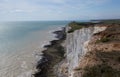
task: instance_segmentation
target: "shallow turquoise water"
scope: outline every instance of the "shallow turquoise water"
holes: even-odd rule
[[[67,25],[68,21],[22,21],[24,22],[20,21],[18,22],[0,22],[0,77],[31,77],[31,74],[33,74],[34,68],[35,67],[34,65],[37,59],[35,58],[38,58],[38,61],[40,56],[36,56],[36,54],[40,54],[38,53],[40,49],[39,49],[42,44],[46,43],[46,41],[54,39],[51,33],[49,32],[53,31],[59,27],[65,27],[63,26]]]
[[[9,46],[14,45],[18,45],[16,44],[23,41],[24,38],[24,43],[26,39],[26,42],[29,38],[29,36],[32,32],[45,30],[49,29],[47,30],[51,29],[49,28],[60,27],[64,26],[69,22],[65,21],[22,21],[24,22],[20,21],[16,21],[18,22],[8,22],[0,23],[0,52],[4,52],[1,50],[4,50],[5,53],[6,51],[5,52],[4,48],[7,47],[9,48]],[[11,52],[10,48],[9,50],[9,51],[6,52]],[[33,37],[36,38],[38,37]],[[32,35],[31,36],[32,38]]]

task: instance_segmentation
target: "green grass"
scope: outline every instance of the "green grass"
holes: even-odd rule
[[[96,41],[96,43],[101,43],[99,42],[105,43],[110,41],[110,39],[108,38],[103,38],[101,39]]]
[[[69,27],[71,27],[71,29],[67,32],[70,33],[71,33],[75,31],[76,30],[78,30],[84,27],[77,25],[73,25]]]
[[[120,24],[120,19],[106,19],[102,20],[92,20],[95,21],[100,21],[100,23],[107,24]]]
[[[96,40],[96,43],[106,43],[107,42],[119,40],[119,38],[115,38],[114,36],[109,36],[111,37],[108,36],[104,36],[106,37],[102,37],[101,39]]]
[[[68,24],[70,28],[71,26],[71,28],[68,32],[68,33],[75,32],[73,31],[78,30],[84,27],[87,27],[89,25],[93,25],[93,23],[89,22],[72,22]]]
[[[108,37],[104,37],[99,40],[96,40],[96,43],[105,43],[110,41],[114,39]]]
[[[101,24],[99,23],[104,24],[112,24],[110,25],[116,24],[120,24],[120,19],[107,19],[109,20],[105,19],[107,20],[92,20],[95,21],[100,21],[95,23],[94,22],[90,21],[92,22],[76,22],[74,21],[68,24],[71,28],[68,32],[68,33],[75,32],[73,31],[78,30],[84,27],[88,27],[88,26],[96,24]]]

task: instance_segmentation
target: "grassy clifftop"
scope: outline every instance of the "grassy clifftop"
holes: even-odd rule
[[[105,20],[91,20],[94,22],[95,21],[99,21],[100,23],[107,24],[120,24],[120,19],[105,19],[107,20],[103,19]]]
[[[84,27],[88,27],[88,25],[94,25],[94,23],[90,22],[76,22],[74,21],[70,23],[67,25],[71,28],[68,30],[68,33],[75,32],[73,31],[78,30]]]
[[[92,20],[89,22],[78,22],[74,21],[68,24],[68,25],[70,28],[68,32],[69,33],[71,33],[75,31],[76,30],[78,30],[84,27],[94,26],[96,24],[101,24],[105,25],[103,24],[109,25],[120,24],[120,19],[110,19],[108,20]]]

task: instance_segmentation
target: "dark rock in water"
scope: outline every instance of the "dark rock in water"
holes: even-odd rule
[[[43,56],[43,58],[39,61],[38,62],[37,68],[41,67],[42,65],[43,64],[47,62],[49,60],[47,58]]]
[[[54,40],[50,41],[50,44],[48,45],[46,45],[43,47],[47,49],[41,52],[43,52],[43,58],[39,61],[38,62],[37,66],[36,67],[38,70],[39,71],[34,74],[35,77],[56,77],[54,73],[54,67],[53,69],[54,65],[55,65],[62,60],[62,59],[64,55],[64,47],[61,46],[61,44],[64,40],[66,36],[65,35],[65,29],[63,28],[62,30],[56,31],[52,33],[56,34],[56,38],[58,38],[58,40]]]
[[[59,39],[61,39],[65,38],[65,28],[62,28],[62,30],[52,32],[55,34],[57,35],[55,37]]]
[[[58,40],[63,40],[66,38],[65,28],[62,28],[62,30],[52,32],[57,35],[55,37],[59,39],[57,40],[53,40],[49,42],[51,43],[49,45],[45,45],[44,48],[48,48],[51,47],[51,46],[56,44]]]
[[[52,45],[45,45],[44,48],[47,48],[51,46]]]
[[[51,43],[49,45],[45,45],[44,48],[48,48],[58,43],[57,41],[59,40],[53,40],[49,42]]]

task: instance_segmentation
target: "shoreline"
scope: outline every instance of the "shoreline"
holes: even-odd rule
[[[6,76],[7,77],[14,77],[12,76],[17,77],[17,76],[24,77],[33,77],[33,74],[37,71],[36,68],[37,63],[42,57],[42,52],[40,52],[44,50],[43,45],[50,44],[49,40],[50,41],[56,39],[54,34],[51,33],[55,30],[59,30],[60,28],[61,27],[56,27],[54,28],[53,29],[51,28],[48,30],[42,30],[31,32],[29,36],[28,34],[29,40],[28,38],[27,43],[25,39],[25,46],[20,48],[19,46],[17,46],[18,48],[15,48],[17,49],[19,48],[19,50],[18,50],[19,52],[16,51],[16,52],[7,53],[3,54],[5,53],[0,54],[2,55],[1,57],[1,64],[0,62],[1,68],[0,66],[1,70],[0,75],[2,77]],[[34,35],[35,37],[38,36],[38,38],[34,38],[33,36]],[[21,44],[22,44],[24,40],[22,40]],[[33,37],[35,40],[34,42]],[[5,59],[2,60],[2,58],[3,58]],[[32,36],[33,38],[30,37]],[[27,44],[28,43],[30,44]]]
[[[40,51],[43,53],[42,58],[40,61],[38,61],[36,68],[38,70],[34,75],[34,77],[54,77],[55,76],[54,69],[53,67],[58,63],[64,58],[64,47],[61,45],[64,41],[66,37],[64,36],[66,36],[65,33],[65,27],[62,27],[61,31],[60,29],[53,32],[54,35],[55,33],[55,38],[57,38],[51,41],[50,40],[50,44],[44,45],[44,49],[46,50]]]

